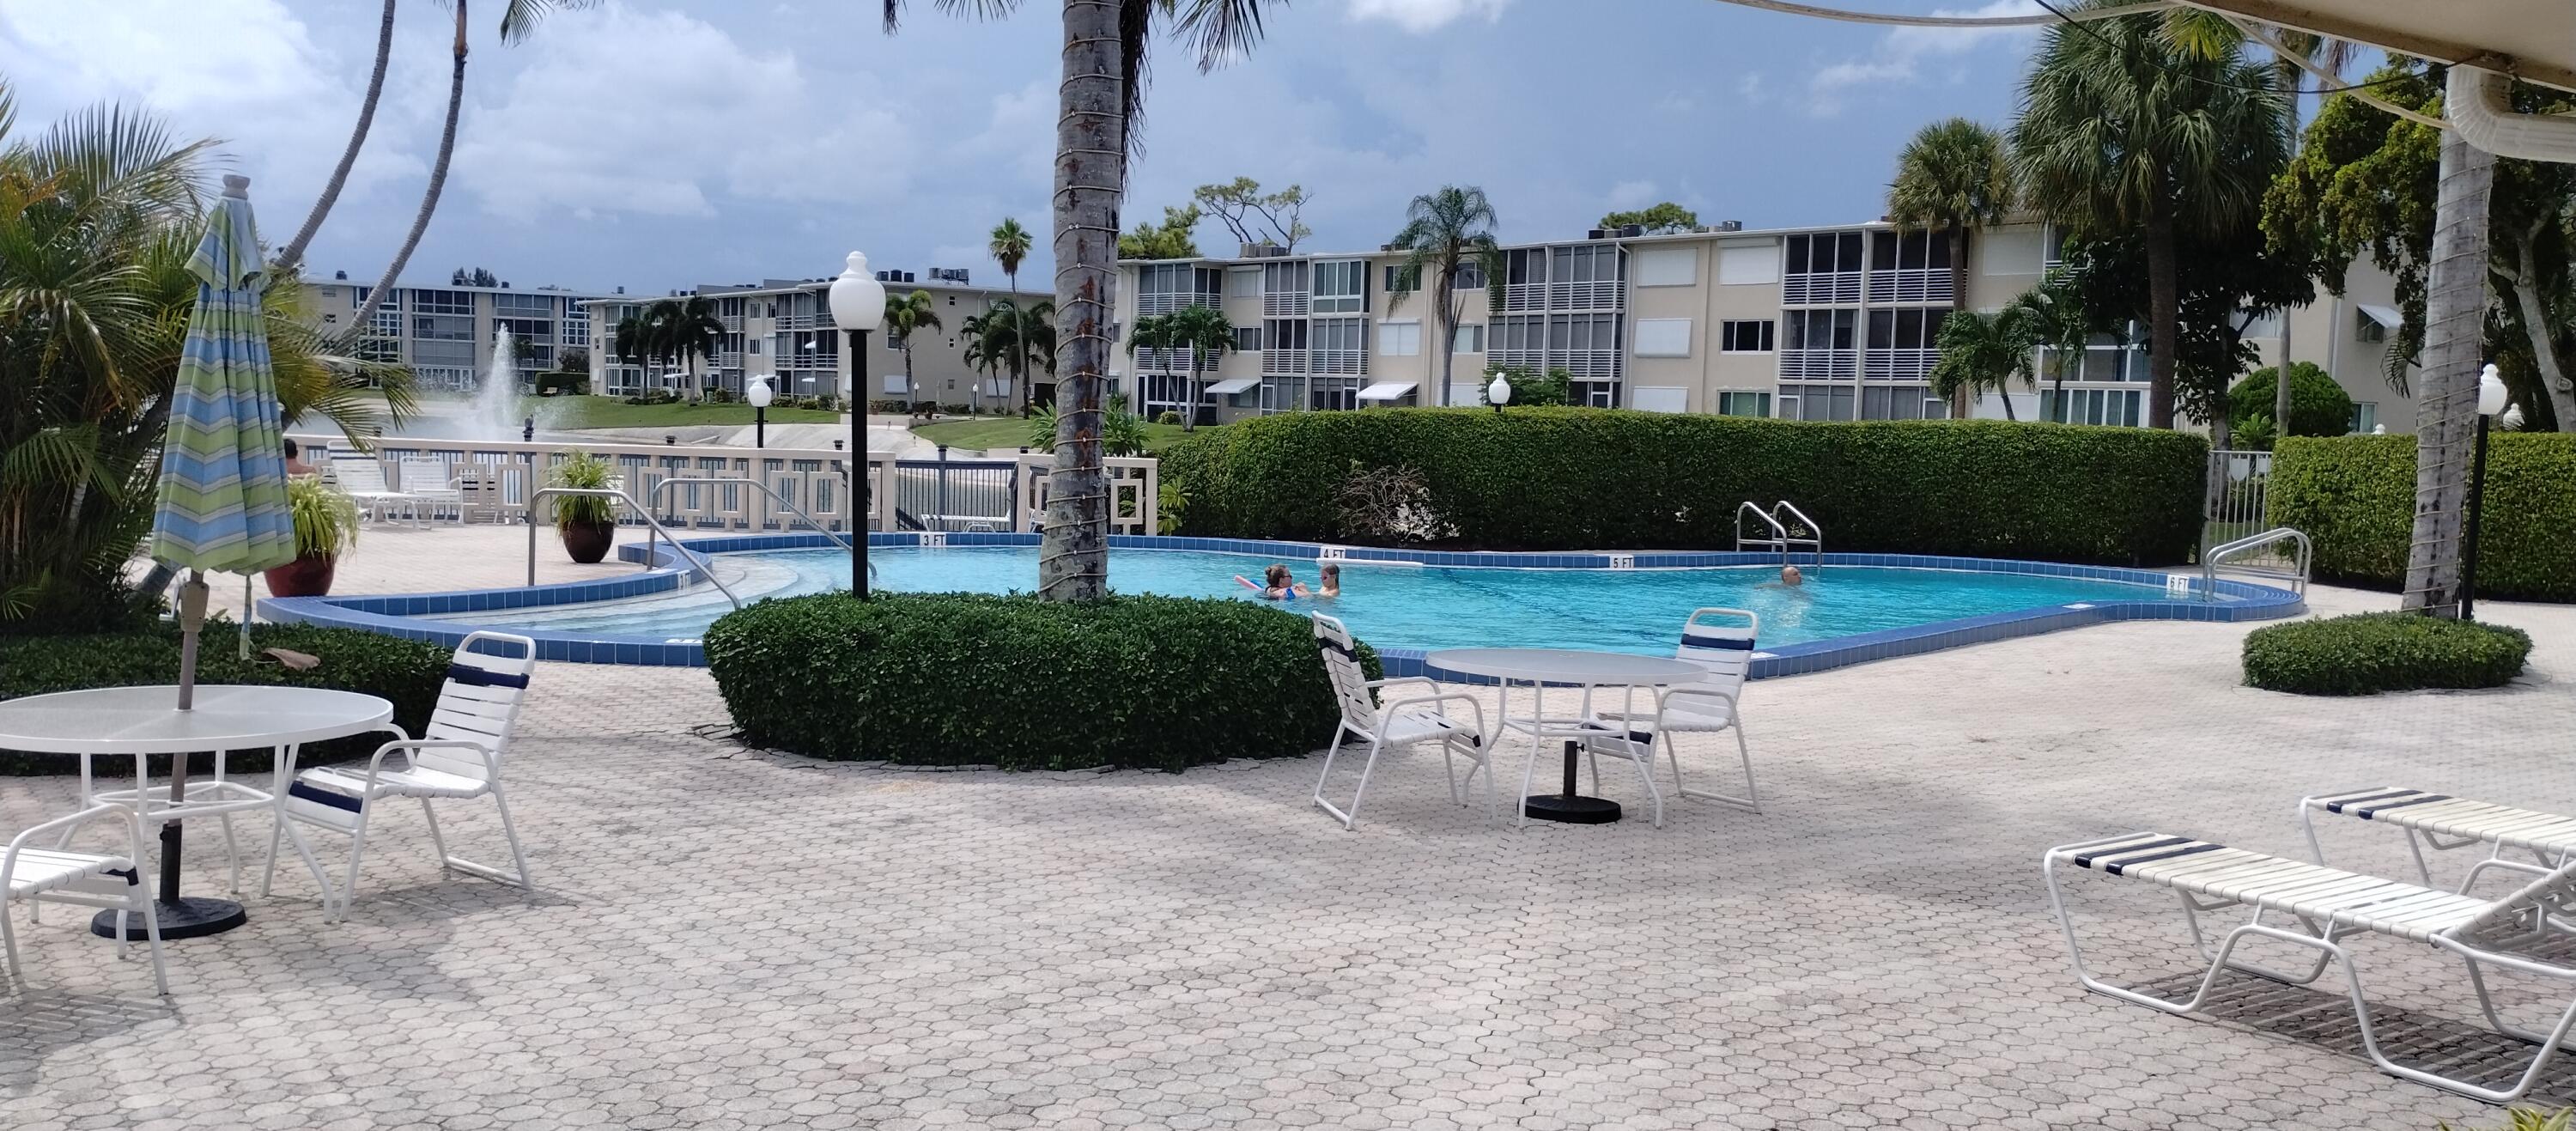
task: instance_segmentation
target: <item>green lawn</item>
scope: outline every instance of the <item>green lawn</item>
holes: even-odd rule
[[[1030,423],[1018,417],[953,420],[917,426],[913,430],[916,435],[933,443],[971,450],[1018,447],[1028,443]],[[1180,426],[1148,423],[1146,427],[1148,454],[1157,453],[1186,436]],[[1214,426],[1201,428],[1206,432]]]
[[[664,427],[684,425],[748,425],[755,422],[755,409],[743,404],[709,405],[670,404],[631,405],[616,397],[586,396],[561,396],[544,398],[522,397],[522,414],[538,416],[544,427],[558,429],[621,427]],[[819,410],[772,407],[766,415],[770,423],[832,423],[842,419],[841,414]]]

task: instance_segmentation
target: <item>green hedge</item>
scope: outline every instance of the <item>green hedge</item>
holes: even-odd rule
[[[2315,573],[2321,579],[2385,589],[2402,588],[2411,536],[2415,494],[2415,439],[2408,436],[2349,436],[2332,438],[2291,438],[2280,443],[2269,482],[2268,521],[2306,531],[2315,545]],[[2491,436],[2481,522],[2477,585],[2481,597],[2576,602],[2576,434],[2497,433]]]
[[[377,695],[394,704],[396,724],[418,735],[437,700],[452,648],[357,630],[296,625],[258,625],[253,628],[254,649],[280,647],[320,656],[321,665],[309,671],[291,671],[273,662],[244,662],[237,657],[236,625],[214,621],[207,625],[200,651],[200,683],[320,687]],[[175,683],[179,666],[179,632],[165,621],[138,632],[48,637],[0,637],[0,700],[77,689]],[[0,752],[0,776],[77,773],[74,757]],[[316,744],[300,752],[299,764],[343,760],[373,752],[386,738],[375,734]],[[230,772],[266,772],[271,751],[234,752],[227,765]],[[107,772],[128,772],[125,766],[112,766]]]
[[[759,602],[718,619],[703,635],[704,652],[743,741],[819,758],[1064,770],[1105,766],[1174,769],[1236,757],[1297,756],[1323,747],[1339,715],[1308,619],[1274,607],[1236,600],[1125,596],[1080,605],[983,594],[882,594],[863,602],[841,592]],[[1380,670],[1376,654],[1363,646],[1362,663],[1373,679]]]
[[[2242,654],[2246,684],[2269,690],[2316,695],[2360,695],[2430,688],[2481,688],[2503,686],[2523,671],[2532,639],[2519,629],[2401,612],[2383,612],[2302,621],[2260,628],[2247,636]]]
[[[1249,420],[1184,441],[1165,451],[1162,472],[1191,498],[1183,534],[1342,541],[1335,491],[1354,464],[1414,466],[1461,544],[1484,549],[1732,548],[1737,503],[1788,499],[1825,526],[1830,550],[1983,556],[2120,564],[2165,564],[2184,560],[2199,537],[2207,444],[2196,435],[2140,429],[1992,422],[1807,422],[1582,408],[1381,410],[1282,414]]]

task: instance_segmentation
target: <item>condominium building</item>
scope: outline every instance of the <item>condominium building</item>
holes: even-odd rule
[[[520,376],[557,369],[569,352],[592,349],[592,322],[584,304],[600,292],[545,286],[526,291],[503,284],[496,286],[397,287],[374,312],[360,352],[370,359],[408,363],[421,387],[457,390],[476,388],[492,370],[497,331],[510,330]],[[373,288],[351,282],[344,271],[308,284],[304,319],[328,333],[344,330]]]
[[[1431,293],[1404,276],[1398,251],[1293,254],[1248,245],[1239,257],[1122,262],[1116,325],[1198,304],[1223,311],[1235,329],[1233,351],[1202,362],[1201,418],[1220,421],[1279,411],[1403,405],[1481,404],[1489,365],[1566,372],[1578,404],[1815,420],[1943,418],[1949,409],[1929,388],[1939,330],[1953,307],[1956,287],[1945,237],[1876,223],[1747,231],[1731,224],[1671,235],[1596,230],[1583,239],[1508,246],[1498,281],[1471,265],[1456,280],[1460,318],[1451,343],[1437,342]],[[2267,365],[2288,354],[2324,366],[2355,400],[2354,429],[2410,430],[2412,404],[2383,379],[2384,345],[2398,321],[2391,278],[2356,263],[2346,296],[2251,322],[2246,334]],[[2145,332],[2098,336],[2063,381],[1976,399],[1973,415],[2128,425],[2147,419]],[[2038,223],[2016,223],[1978,234],[1968,250],[1967,309],[1993,312],[2036,284],[2056,262],[2057,241]],[[1111,385],[1148,416],[1188,409],[1188,350],[1122,350]],[[1455,374],[1444,402],[1439,386],[1444,348]],[[2055,358],[2042,351],[2041,372],[2055,373]]]
[[[710,385],[740,393],[748,377],[771,376],[778,395],[843,397],[853,370],[845,349],[847,336],[832,320],[828,296],[831,279],[768,279],[756,284],[705,285],[667,297],[704,296],[712,302],[723,330],[713,357],[698,362],[699,371]],[[1023,400],[1009,373],[968,364],[966,319],[990,311],[997,300],[1015,295],[1022,306],[1051,298],[1048,294],[972,285],[968,268],[932,268],[921,273],[888,269],[877,273],[890,294],[925,291],[938,324],[915,331],[910,342],[883,330],[870,336],[866,400],[902,400],[911,389],[914,399],[981,408],[1016,407]],[[610,356],[616,326],[625,318],[641,314],[657,298],[616,295],[585,302],[603,344],[591,354],[592,390],[606,395],[633,395],[652,388],[679,388],[686,366]],[[1041,371],[1031,374],[1042,386],[1050,380]]]

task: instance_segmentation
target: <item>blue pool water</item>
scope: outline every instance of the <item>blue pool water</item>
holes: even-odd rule
[[[1763,645],[1777,646],[1986,614],[2077,602],[2162,599],[2163,590],[2145,585],[2021,574],[1847,566],[1812,568],[1800,590],[1780,588],[1775,567],[1603,570],[1452,568],[1345,562],[1341,598],[1285,602],[1292,611],[1318,609],[1343,619],[1364,640],[1391,647],[1530,646],[1583,647],[1641,653],[1669,653],[1680,624],[1695,607],[1720,606],[1750,609],[1761,616]],[[670,639],[694,638],[730,605],[703,584],[677,596],[628,602],[480,612],[458,618],[547,630]],[[880,590],[1010,592],[1034,587],[1035,547],[878,548],[870,550]],[[1258,600],[1234,575],[1257,578],[1272,558],[1192,550],[1117,549],[1111,557],[1111,586],[1121,592]],[[722,555],[716,561],[744,600],[846,587],[850,558],[835,548]],[[1316,561],[1288,562],[1300,582],[1315,583]]]

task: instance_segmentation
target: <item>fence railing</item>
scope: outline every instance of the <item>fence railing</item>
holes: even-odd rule
[[[2268,529],[2267,514],[2268,479],[2272,465],[2272,452],[2222,449],[2210,452],[2204,511],[2204,528],[2200,546],[2205,561],[2211,548]],[[2278,560],[2253,559],[2254,564],[2286,567],[2292,564],[2284,553]]]

